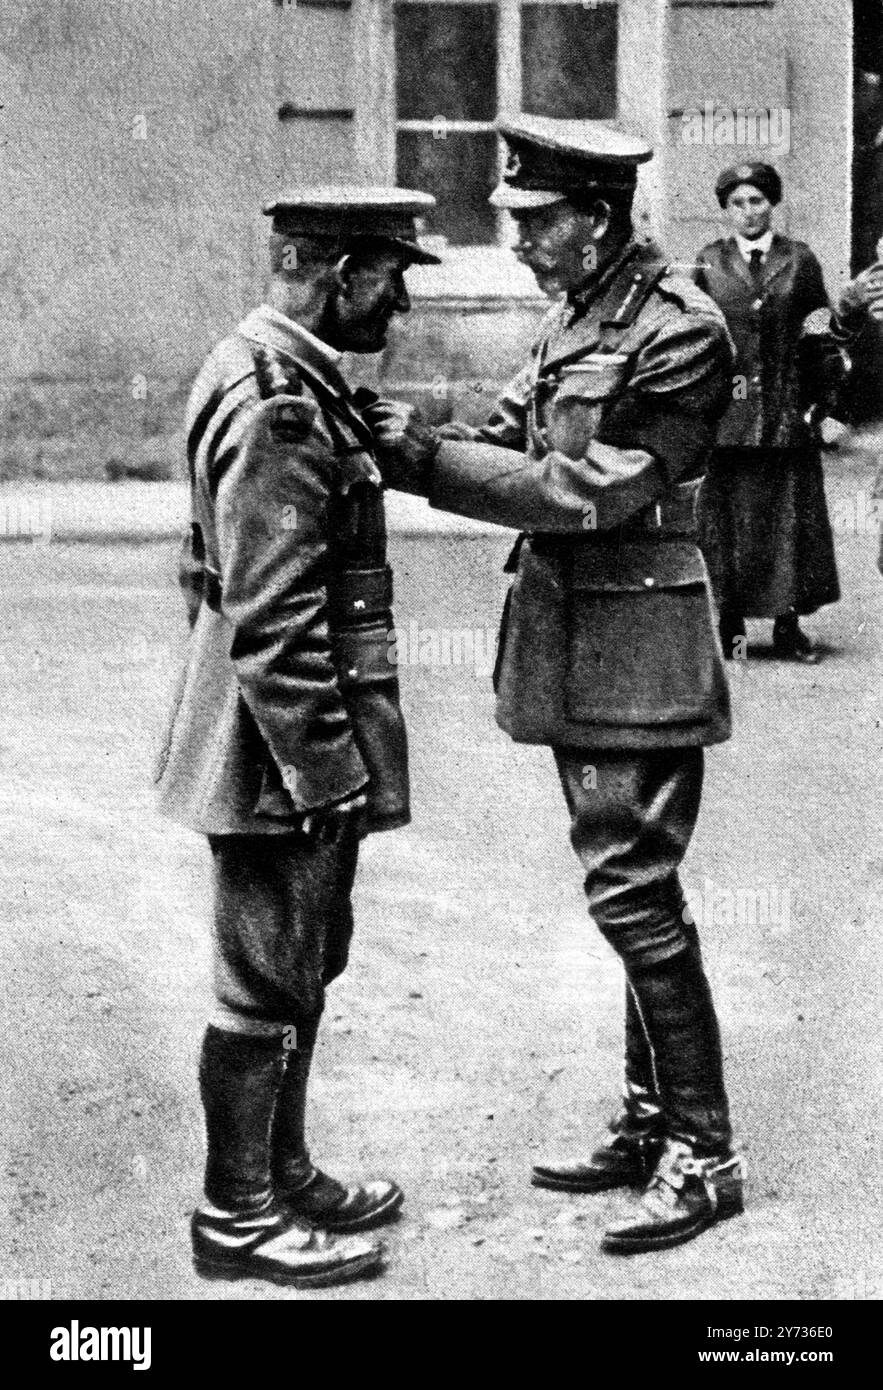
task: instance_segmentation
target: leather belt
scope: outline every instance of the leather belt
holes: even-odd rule
[[[696,533],[695,509],[700,480],[696,478],[676,485],[658,502],[647,507],[643,511],[622,524],[619,528],[623,535],[637,534],[645,537],[647,533],[663,535],[690,536]]]
[[[682,538],[695,536],[697,532],[695,520],[692,515],[687,517],[669,516],[658,513],[657,508],[652,508],[653,515],[643,515],[621,524],[618,528],[614,528],[614,533],[626,537],[637,537],[643,539],[650,537],[665,539],[671,537]]]
[[[529,536],[534,553],[551,553],[565,542],[593,545],[615,545],[630,538],[644,540],[695,539],[697,533],[695,506],[699,483],[698,479],[678,485],[656,504],[652,504],[616,527],[582,533],[534,533]]]
[[[530,541],[532,551],[536,554],[559,554],[564,548],[587,547],[617,548],[623,541],[634,540],[666,542],[670,540],[695,540],[697,533],[695,520],[674,520],[640,516],[614,527],[581,535],[573,532],[561,533],[529,533],[522,538]],[[507,572],[513,558],[512,571],[517,567],[517,553],[507,562]]]
[[[374,620],[385,615],[391,606],[393,585],[391,569],[388,565],[380,568],[340,571],[329,584],[329,608],[333,618],[348,625]],[[222,586],[220,576],[214,571],[203,565],[201,580],[202,599],[213,612],[220,612],[222,601]]]

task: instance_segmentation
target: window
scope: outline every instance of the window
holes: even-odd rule
[[[617,0],[396,0],[394,7],[396,128],[396,171],[398,183],[431,191],[438,204],[425,229],[454,245],[490,245],[502,240],[503,220],[486,202],[498,177],[501,154],[493,126],[496,117],[521,110],[534,114],[574,119],[612,119],[616,113]]]

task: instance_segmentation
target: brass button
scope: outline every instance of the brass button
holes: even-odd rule
[[[645,587],[652,588],[655,584],[655,577],[649,576],[644,578],[644,583]]]
[[[353,606],[354,610],[363,610],[365,607],[365,600],[361,599],[357,599],[353,601]]]
[[[358,668],[354,667],[349,668],[347,673],[350,678],[356,678],[358,675]]]

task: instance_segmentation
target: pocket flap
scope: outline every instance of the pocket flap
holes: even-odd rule
[[[699,548],[690,542],[663,540],[643,542],[630,540],[620,546],[612,540],[599,543],[586,542],[574,549],[572,557],[571,586],[576,592],[617,591],[648,591],[705,585],[708,576]]]
[[[560,382],[555,397],[556,403],[576,399],[592,402],[606,400],[615,396],[626,384],[629,357],[624,354],[593,354],[584,358],[578,363],[562,368],[559,375]]]

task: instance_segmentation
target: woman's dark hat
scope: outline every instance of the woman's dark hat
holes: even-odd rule
[[[772,205],[780,203],[782,196],[782,182],[777,170],[771,165],[761,162],[746,162],[726,169],[720,174],[715,185],[715,192],[720,206],[724,209],[728,198],[734,189],[742,184],[750,184],[765,196]]]

